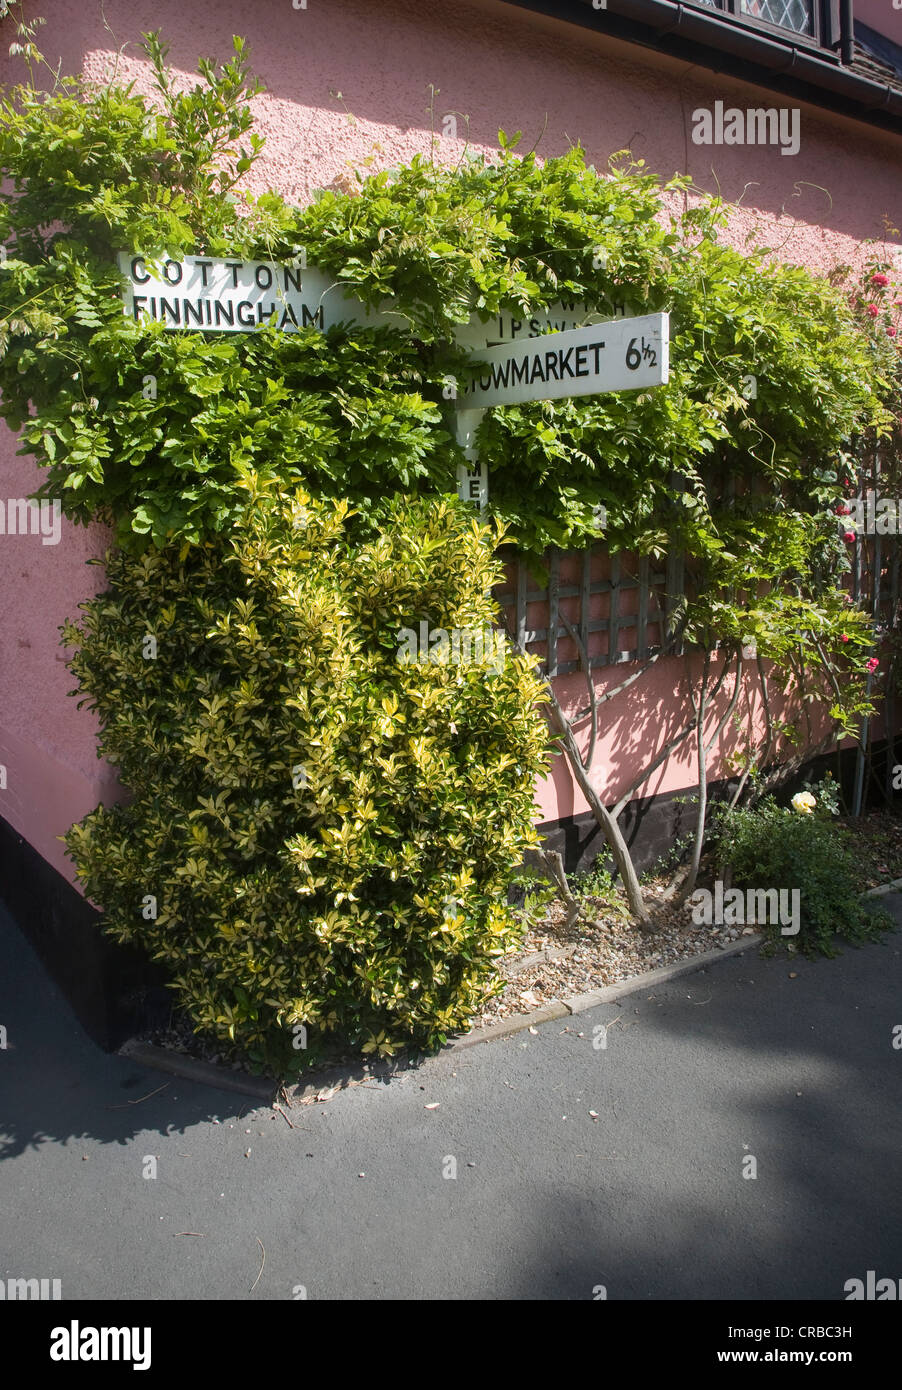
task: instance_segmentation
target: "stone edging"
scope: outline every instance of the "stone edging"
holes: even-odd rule
[[[123,1044],[118,1050],[119,1054],[140,1065],[200,1084],[254,1096],[263,1104],[269,1104],[276,1098],[277,1083],[253,1076],[248,1073],[190,1057],[155,1045],[138,1042],[132,1039]]]
[[[447,1055],[475,1045],[506,1037],[542,1023],[568,1017],[639,991],[703,969],[719,960],[739,954],[762,945],[766,937],[756,932],[730,943],[596,990],[556,1000],[531,1012],[513,1015],[485,1028],[472,1031],[452,1040],[437,1056]],[[271,1105],[276,1099],[282,1084],[255,1077],[247,1073],[185,1056],[153,1045],[129,1040],[119,1050],[119,1054],[140,1064],[199,1084],[252,1096],[261,1104]],[[333,1068],[322,1073],[318,1081],[290,1087],[293,1100],[312,1100],[320,1093],[341,1089],[348,1079],[348,1068]],[[864,897],[884,895],[902,889],[902,877],[865,891]],[[383,1069],[373,1064],[371,1074],[376,1075]]]
[[[902,878],[897,878],[884,885],[869,889],[864,892],[863,896],[867,897],[883,895],[895,891],[902,889]]]
[[[605,987],[557,1001],[527,1013],[514,1015],[486,1028],[473,1031],[451,1041],[438,1056],[510,1035],[541,1023],[570,1016],[629,994],[705,968],[718,960],[741,953],[762,944],[764,937],[757,933],[731,943]],[[282,1084],[254,1077],[247,1073],[189,1057],[159,1047],[130,1040],[119,1049],[119,1053],[140,1064],[196,1083],[252,1096],[261,1104],[271,1105],[276,1099]],[[348,1068],[333,1068],[322,1073],[316,1082],[290,1087],[289,1092],[294,1101],[309,1101],[324,1092],[341,1089],[348,1079]],[[381,1069],[374,1066],[371,1073],[375,1077]]]
[[[646,988],[665,983],[680,976],[696,972],[719,960],[745,952],[762,944],[765,938],[760,934],[756,933],[737,940],[724,947],[719,947],[595,990],[575,995],[528,1013],[514,1015],[488,1027],[468,1033],[450,1043],[448,1048],[457,1050],[512,1034],[542,1022],[568,1017]]]

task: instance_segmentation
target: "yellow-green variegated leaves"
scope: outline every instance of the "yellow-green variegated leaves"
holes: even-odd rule
[[[196,1027],[277,1070],[304,1061],[329,1034],[382,1056],[408,1045],[430,1048],[463,1027],[496,984],[495,962],[517,941],[517,923],[505,903],[510,873],[534,839],[534,785],[547,760],[547,734],[533,665],[502,643],[490,589],[500,576],[496,537],[453,498],[395,505],[379,537],[365,544],[350,539],[345,506],[279,493],[252,477],[247,510],[227,540],[108,558],[109,591],[84,606],[82,623],[64,629],[80,686],[102,721],[101,749],[133,796],[129,804],[97,809],[69,831],[66,844],[90,897],[105,910],[105,927],[121,941],[140,943],[171,971],[173,989]],[[301,535],[291,522],[296,507],[307,509]]]

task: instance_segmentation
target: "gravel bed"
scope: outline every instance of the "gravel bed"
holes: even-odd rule
[[[543,921],[526,933],[521,950],[501,962],[499,972],[507,982],[503,992],[489,1000],[471,1026],[482,1028],[514,1014],[527,1012],[572,995],[587,992],[711,950],[756,932],[755,927],[696,926],[690,908],[674,909],[662,905],[654,914],[652,930],[641,931],[626,918],[619,889],[614,889],[615,901],[585,898],[583,916],[574,926],[566,927],[566,910],[559,900],[551,904]],[[872,812],[860,820],[838,818],[859,863],[862,889],[877,886],[902,875],[902,817],[885,812]],[[643,885],[643,893],[651,906],[664,891],[664,879]],[[709,886],[712,875],[710,861],[704,861],[698,885]],[[578,892],[578,878],[570,886]]]
[[[755,928],[695,925],[690,909],[660,909],[654,913],[651,930],[640,930],[604,901],[586,899],[583,918],[568,927],[566,910],[558,900],[551,905],[543,921],[526,933],[521,951],[504,959],[499,972],[507,982],[502,993],[489,1000],[471,1026],[481,1028],[517,1013],[527,1012],[557,1000],[616,983],[646,972],[729,944],[743,934],[754,934]]]

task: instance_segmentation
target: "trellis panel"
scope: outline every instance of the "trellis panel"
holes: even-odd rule
[[[602,544],[577,552],[564,552],[554,547],[545,554],[548,582],[542,589],[531,584],[526,563],[521,557],[512,564],[510,578],[496,589],[495,596],[503,611],[509,633],[522,649],[541,655],[544,674],[552,678],[581,669],[580,643],[592,669],[647,658],[662,650],[668,614],[673,605],[665,604],[665,588],[669,574],[682,578],[682,564],[665,572],[653,570],[648,557],[609,556]],[[541,605],[543,625],[531,626],[529,608]],[[623,602],[635,596],[635,609],[628,612]],[[630,633],[630,643],[620,646],[625,633]],[[656,629],[657,642],[650,641],[650,629]],[[576,643],[568,630],[567,623],[580,640]],[[562,656],[562,646],[571,650]]]

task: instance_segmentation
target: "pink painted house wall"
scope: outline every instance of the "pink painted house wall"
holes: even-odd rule
[[[115,71],[147,92],[152,84],[137,44],[141,31],[157,27],[171,43],[170,62],[190,79],[199,55],[229,56],[233,33],[247,37],[254,68],[268,89],[254,104],[268,148],[254,171],[254,188],[272,186],[299,203],[358,166],[390,167],[429,150],[432,130],[441,131],[445,113],[458,113],[458,138],[442,138],[439,158],[459,158],[467,131],[472,149],[497,150],[497,129],[524,131],[524,149],[538,140],[540,155],[559,154],[577,139],[597,166],[625,147],[664,177],[688,171],[699,187],[734,202],[728,237],[737,247],[751,237],[817,272],[866,259],[869,239],[883,242],[886,224],[902,225],[902,138],[814,106],[801,105],[801,145],[797,155],[783,156],[778,147],[694,146],[691,112],[720,100],[739,107],[795,104],[757,88],[631,44],[592,34],[495,0],[425,6],[412,0],[310,0],[303,10],[284,0],[252,5],[231,0],[122,0],[41,0],[28,8],[47,17],[39,45],[54,64],[104,80]],[[0,791],[0,814],[69,879],[73,877],[58,839],[75,819],[118,794],[115,772],[96,758],[94,718],[66,696],[74,683],[57,643],[59,623],[102,586],[102,570],[85,562],[104,553],[108,538],[100,526],[82,530],[63,520],[60,545],[46,546],[36,536],[0,536],[0,761],[7,769],[7,788]],[[662,660],[644,683],[606,705],[595,783],[608,801],[634,777],[637,763],[685,721],[685,697],[674,698],[684,670],[680,661]],[[15,455],[15,439],[0,425],[0,498],[27,496],[39,482],[36,468]],[[587,808],[558,759],[554,774],[538,793],[539,820],[579,813]],[[694,782],[688,746],[644,788],[645,794],[677,790]],[[855,0],[863,20],[902,41],[902,14],[886,0]],[[583,703],[584,683],[580,675],[560,683],[566,702]],[[20,63],[2,59],[0,84],[21,79]],[[0,46],[6,51],[9,22],[0,26]],[[600,679],[622,680],[623,666]],[[746,719],[760,722],[760,710],[746,710]],[[436,89],[434,118],[429,111],[431,87]]]
[[[892,0],[856,0],[855,9],[855,18],[875,31],[891,39],[898,44],[902,44],[902,6],[896,6]]]

